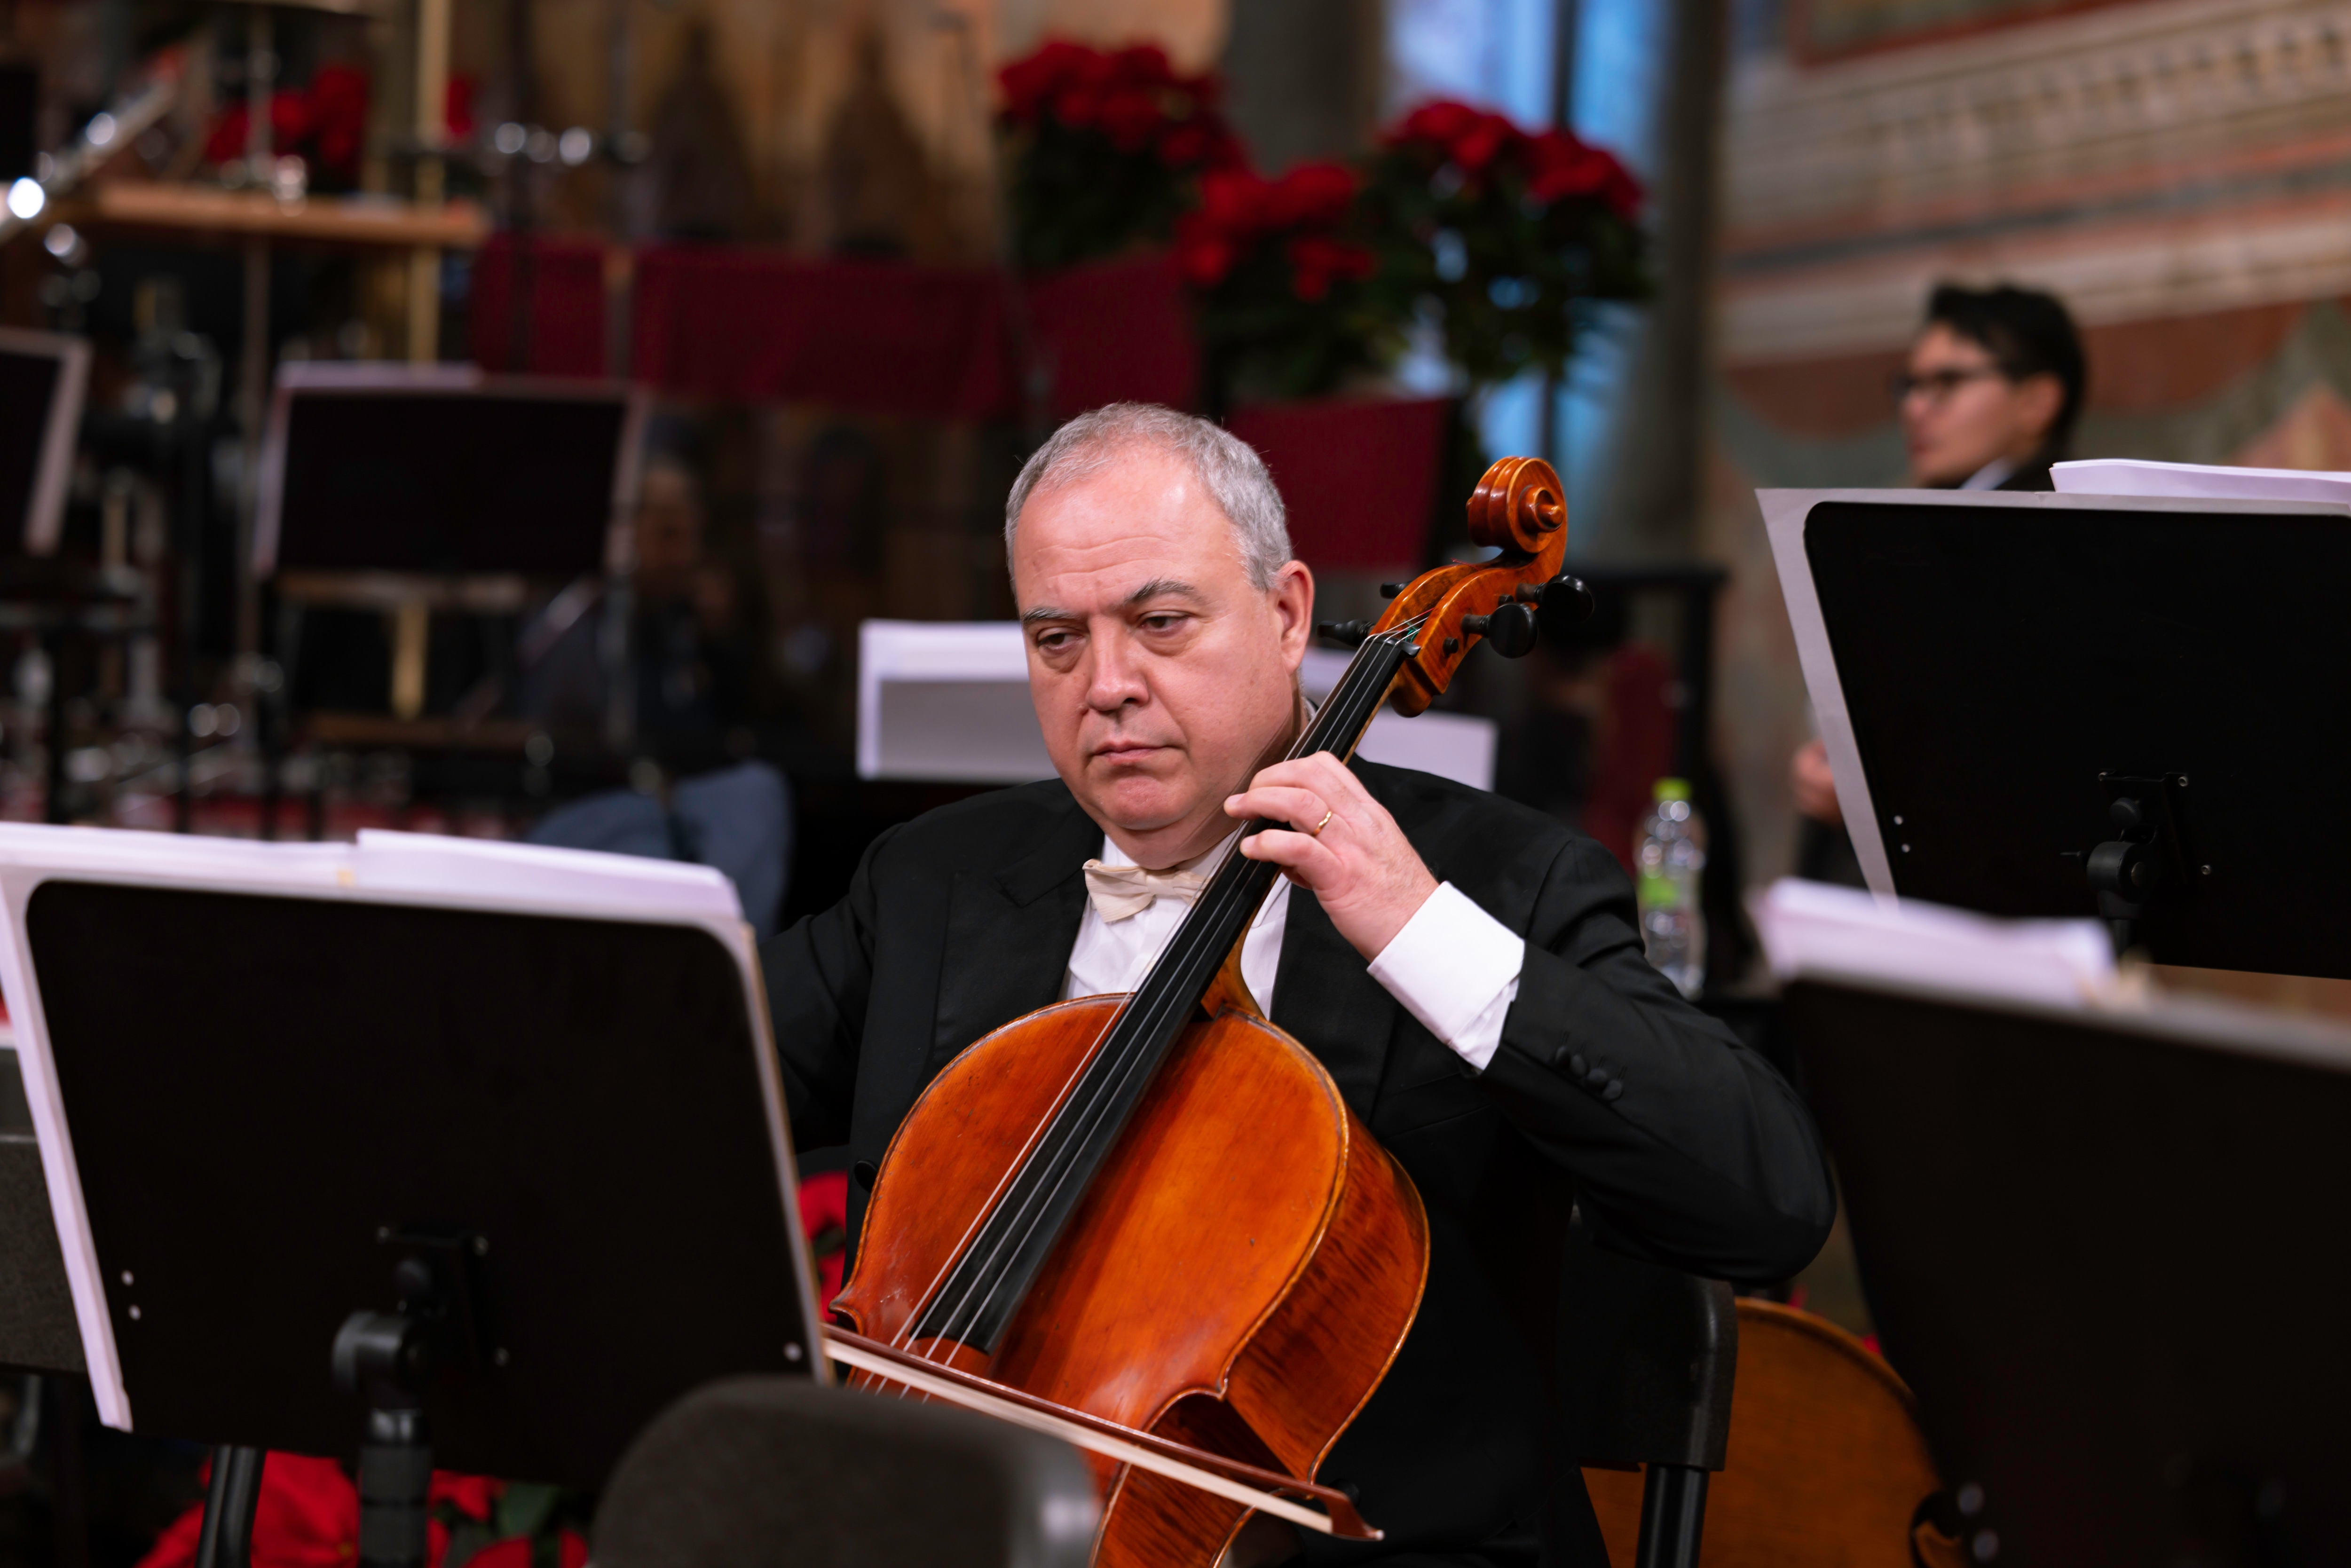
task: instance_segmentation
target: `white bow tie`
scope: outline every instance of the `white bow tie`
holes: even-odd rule
[[[1095,858],[1083,863],[1083,873],[1091,903],[1105,922],[1113,924],[1142,913],[1156,897],[1167,896],[1187,904],[1194,901],[1209,880],[1205,873],[1186,871],[1155,872],[1138,865],[1111,866]]]

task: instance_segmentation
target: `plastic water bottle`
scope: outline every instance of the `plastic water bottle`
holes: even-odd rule
[[[1670,778],[1656,781],[1653,808],[1643,821],[1635,852],[1640,924],[1646,958],[1677,985],[1686,997],[1696,998],[1704,984],[1706,936],[1700,904],[1700,875],[1706,862],[1706,835],[1703,822],[1691,803],[1688,782]]]

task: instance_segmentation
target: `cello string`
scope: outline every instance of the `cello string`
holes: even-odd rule
[[[1251,894],[1249,884],[1280,870],[1268,862],[1245,861],[1229,881],[1220,873],[1235,861],[1228,852],[1199,908],[1183,923],[1138,994],[1112,1027],[1128,1039],[1110,1042],[1087,1066],[1103,1066],[1103,1078],[1080,1085],[1079,1093],[1092,1090],[1082,1107],[1066,1102],[1053,1118],[1054,1149],[1040,1170],[1029,1161],[1018,1175],[1036,1177],[995,1229],[994,1245],[979,1259],[962,1296],[936,1323],[943,1332],[981,1313],[993,1305],[1007,1278],[1001,1262],[1008,1247],[1016,1251],[1032,1239],[1079,1166],[1074,1156],[1109,1114],[1125,1102],[1140,1068],[1156,1061],[1144,1046],[1157,1036],[1171,1007],[1188,1008],[1198,1001],[1187,987],[1151,988],[1152,977],[1200,961],[1204,946],[1218,939],[1236,902],[1247,901],[1249,917],[1272,888],[1271,874]],[[1353,680],[1367,655],[1361,647],[1322,712],[1291,748],[1290,758],[1330,748],[1342,736],[1359,735],[1389,693],[1395,670],[1378,683]],[[1426,621],[1421,616],[1378,636],[1379,648],[1401,646]],[[949,1279],[965,1260],[957,1259],[941,1275]],[[1268,827],[1261,820],[1231,840]],[[910,1322],[930,1321],[935,1314],[924,1309]],[[1246,924],[1238,937],[1221,937],[1225,945],[1246,938]],[[1121,1030],[1133,1017],[1136,1027]]]

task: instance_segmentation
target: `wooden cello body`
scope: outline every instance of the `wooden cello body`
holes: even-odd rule
[[[1299,1043],[1260,1019],[1229,1009],[1186,1030],[1127,1129],[1119,1157],[1098,1176],[992,1355],[914,1338],[913,1351],[1100,1417],[1308,1479],[1329,1447],[1374,1390],[1411,1325],[1426,1273],[1427,1233],[1417,1192],[1341,1099],[1328,1073]],[[871,1339],[900,1339],[920,1304],[904,1285],[936,1277],[1085,1058],[1095,1050],[1123,997],[1074,999],[1013,1022],[963,1052],[928,1089],[893,1141],[868,1210],[864,1235],[887,1249],[869,1270],[864,1254],[834,1309]],[[1246,1507],[1131,1469],[1112,1480],[1096,1561],[1104,1564],[1212,1564],[1244,1521]],[[925,1170],[931,1184],[893,1183],[893,1167]]]
[[[967,1049],[927,1087],[899,1128],[878,1171],[852,1275],[832,1312],[871,1346],[1260,1471],[1259,1482],[1308,1481],[1379,1383],[1409,1331],[1427,1274],[1427,1228],[1418,1195],[1307,1050],[1267,1020],[1238,974],[1239,946],[1276,873],[1270,864],[1232,853],[1216,871],[1138,991],[1075,999],[1017,1019]],[[1403,589],[1375,628],[1351,628],[1357,655],[1290,753],[1348,756],[1382,705],[1416,714],[1443,689],[1470,644],[1489,634],[1510,653],[1532,645],[1534,604],[1559,570],[1566,536],[1557,478],[1541,462],[1508,458],[1489,470],[1468,507],[1472,538],[1500,549],[1492,560],[1438,568]],[[1110,1465],[1095,1561],[1111,1568],[1211,1568],[1247,1521],[1252,1504],[1131,1466]]]

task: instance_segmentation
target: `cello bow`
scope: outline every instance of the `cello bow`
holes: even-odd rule
[[[1112,1460],[1142,1469],[1339,1539],[1378,1541],[1384,1533],[1367,1524],[1345,1493],[1112,1422],[1038,1397],[1024,1391],[898,1349],[848,1330],[828,1324],[822,1331],[827,1354],[832,1360],[964,1407],[1057,1437]],[[1322,1505],[1321,1512],[1292,1499],[1302,1498]]]

